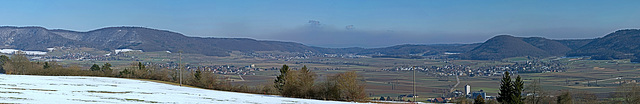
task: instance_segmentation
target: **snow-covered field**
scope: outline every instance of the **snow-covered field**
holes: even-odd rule
[[[238,104],[242,103],[259,104],[280,104],[284,103],[307,104],[348,103],[350,102],[327,101],[306,99],[288,98],[268,95],[250,94],[202,89],[197,88],[183,87],[153,82],[127,79],[99,77],[69,76],[42,76],[20,75],[10,75],[0,74],[0,103],[44,103],[48,104],[53,103],[59,104],[88,103],[181,103],[193,104],[195,103],[218,104]]]
[[[48,52],[36,51],[27,51],[12,49],[0,49],[0,53],[9,54],[14,54],[14,53],[19,51],[23,52],[28,55],[46,55],[47,53]]]

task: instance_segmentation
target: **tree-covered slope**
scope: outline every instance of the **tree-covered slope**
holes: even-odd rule
[[[601,38],[595,39],[589,43],[577,49],[571,51],[566,55],[571,56],[590,56],[594,59],[622,59],[633,58],[634,54],[640,53],[640,29],[626,29],[624,30],[619,30],[609,34]]]

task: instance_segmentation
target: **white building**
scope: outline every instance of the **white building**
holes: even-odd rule
[[[466,84],[468,85],[465,85],[465,91],[466,95],[470,95],[471,91],[470,85]]]

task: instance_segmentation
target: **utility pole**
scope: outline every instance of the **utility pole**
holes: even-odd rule
[[[397,86],[398,82],[399,78],[398,80],[400,73],[397,73],[396,71],[396,77],[394,79],[396,80],[391,82],[392,86],[392,90],[396,90],[395,89]]]
[[[416,96],[415,81],[415,74],[416,70],[415,66],[412,67],[413,71],[413,97],[412,95],[413,99],[413,102],[416,102]]]
[[[182,51],[179,51],[179,69],[180,73],[179,71],[180,77],[179,75],[180,79],[179,78],[180,81],[180,86],[182,86],[182,62],[181,61],[182,57],[181,59],[182,53]]]

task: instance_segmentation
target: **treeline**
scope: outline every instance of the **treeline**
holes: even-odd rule
[[[27,57],[23,55],[17,54],[19,55],[14,55],[10,58],[4,55],[0,55],[0,62],[1,66],[0,71],[7,74],[28,75],[39,75],[62,76],[104,76],[103,73],[82,70],[82,68],[78,66],[74,66],[64,67],[60,65],[55,62],[43,62],[45,63],[37,62],[30,62]]]
[[[328,75],[324,81],[316,81],[317,75],[305,66],[304,66],[299,70],[289,70],[289,67],[287,65],[283,65],[279,72],[282,73],[278,76],[274,82],[274,86],[281,95],[287,97],[308,98],[313,99],[328,100],[351,101],[364,101],[366,98],[364,90],[365,85],[363,80],[359,79],[357,74],[355,71],[351,71],[334,75]]]
[[[9,57],[2,55],[0,57],[0,71],[7,74],[26,75],[70,76],[92,76],[147,79],[178,83],[201,88],[227,91],[275,95],[279,94],[286,97],[308,98],[326,100],[357,101],[362,101],[365,99],[364,84],[363,80],[358,79],[358,75],[354,72],[346,72],[327,76],[326,80],[316,82],[317,75],[309,70],[306,66],[299,70],[289,70],[288,66],[283,65],[280,76],[278,76],[275,83],[267,83],[256,86],[251,86],[236,84],[231,84],[228,77],[221,76],[209,71],[203,71],[199,70],[191,71],[183,71],[181,76],[179,70],[171,69],[155,66],[149,66],[145,65],[140,62],[130,64],[130,65],[120,69],[112,69],[112,64],[106,63],[101,65],[95,64],[88,69],[84,69],[78,66],[72,66],[64,67],[55,62],[30,62],[26,56],[19,54]]]
[[[640,53],[637,53],[633,56],[636,56],[629,61],[633,62],[640,63]]]
[[[620,84],[614,91],[610,93],[609,97],[605,98],[600,98],[595,94],[588,91],[567,90],[553,91],[546,91],[540,84],[539,80],[537,81],[533,81],[525,90],[529,95],[523,97],[524,103],[529,104],[546,104],[550,103],[563,104],[611,104],[640,104],[640,86],[635,83],[630,83]]]
[[[148,66],[148,67],[140,62],[132,63],[128,66],[121,69],[111,69],[112,65],[109,63],[105,63],[102,65],[93,64],[89,69],[83,69],[82,67],[73,65],[72,66],[64,67],[55,62],[30,62],[27,57],[21,54],[15,54],[10,58],[4,55],[0,55],[0,62],[1,66],[0,71],[7,74],[26,75],[36,75],[59,76],[90,76],[113,77],[125,78],[146,79],[156,80],[169,82],[180,83],[180,74],[177,70],[154,66]],[[274,94],[275,91],[269,92],[263,92],[264,87],[251,87],[244,85],[233,85],[227,80],[228,78],[219,76],[209,71],[201,71],[183,71],[182,76],[182,83],[186,85],[209,89],[239,92],[270,94]]]

